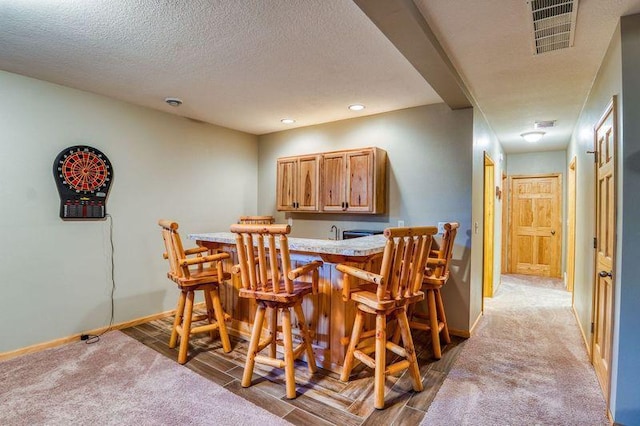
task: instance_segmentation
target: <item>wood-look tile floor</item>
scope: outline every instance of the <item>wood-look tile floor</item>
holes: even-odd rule
[[[452,336],[452,342],[444,349],[442,359],[437,361],[433,359],[429,336],[423,332],[414,332],[415,346],[424,387],[423,392],[413,392],[408,371],[398,376],[389,376],[386,381],[385,410],[376,410],[373,406],[373,371],[361,364],[355,368],[348,383],[340,382],[338,374],[319,368],[316,374],[310,376],[305,361],[296,361],[296,378],[297,398],[290,400],[285,397],[284,370],[256,364],[252,386],[247,388],[241,387],[240,382],[242,377],[248,342],[231,336],[232,350],[229,354],[223,352],[219,339],[213,341],[205,334],[192,336],[190,340],[189,358],[185,366],[247,400],[294,424],[307,426],[320,425],[413,425],[419,424],[464,344],[464,339]],[[151,348],[174,360],[177,360],[177,349],[168,349],[172,317],[168,317],[121,330],[125,333]]]

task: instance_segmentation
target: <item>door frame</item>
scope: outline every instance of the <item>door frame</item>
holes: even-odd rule
[[[508,240],[509,218],[509,197],[510,195],[508,177],[504,170],[502,173],[501,188],[502,216],[501,221],[502,225],[501,252],[501,273],[505,274],[508,273]]]
[[[484,186],[483,217],[483,297],[493,297],[494,263],[494,250],[495,206],[495,164],[489,155],[485,151],[484,156]]]
[[[567,228],[566,271],[567,275],[566,290],[572,292],[572,307],[573,305],[573,295],[575,280],[575,244],[576,222],[577,172],[577,158],[574,156],[568,167],[567,190]]]

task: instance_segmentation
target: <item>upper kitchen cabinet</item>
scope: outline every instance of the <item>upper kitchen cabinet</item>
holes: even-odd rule
[[[332,152],[322,154],[321,186],[320,195],[322,212],[336,212],[374,214],[384,213],[386,204],[386,152],[378,148],[364,148],[366,149]]]
[[[319,188],[320,155],[308,155],[306,156],[301,156],[282,158],[277,160],[277,189],[276,187],[277,207],[277,211],[294,211],[319,212],[318,196]]]

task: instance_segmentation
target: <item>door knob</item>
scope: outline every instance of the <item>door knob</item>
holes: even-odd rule
[[[556,231],[555,233],[555,230],[551,230],[551,235],[555,235]]]
[[[600,271],[599,274],[599,276],[603,278],[608,277],[612,277],[612,271]]]

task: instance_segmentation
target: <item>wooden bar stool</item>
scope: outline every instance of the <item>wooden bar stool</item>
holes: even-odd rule
[[[424,277],[422,288],[426,295],[428,310],[428,315],[416,313],[413,305],[408,308],[409,318],[409,324],[412,329],[427,331],[431,333],[432,346],[435,359],[440,359],[442,355],[441,341],[447,344],[451,343],[443,302],[440,290],[449,278],[449,270],[456,234],[460,224],[456,222],[449,222],[444,225],[444,233],[438,250],[431,250]],[[426,320],[425,322],[418,320]]]
[[[309,371],[314,374],[317,369],[313,352],[311,335],[307,327],[302,307],[303,297],[312,292],[317,293],[319,275],[318,269],[324,262],[314,261],[292,270],[288,246],[287,235],[290,231],[290,225],[260,225],[252,224],[246,225],[239,224],[231,226],[231,232],[237,233],[236,244],[238,253],[239,265],[234,266],[233,272],[240,275],[242,286],[238,296],[253,299],[258,303],[241,386],[250,387],[255,362],[285,369],[287,398],[291,399],[296,397],[294,366],[294,360],[302,354],[306,352]],[[294,348],[290,307],[295,313],[302,341]],[[261,340],[265,314],[269,319],[269,330],[267,339]],[[278,324],[278,312],[281,316],[283,341],[277,340]],[[284,346],[284,359],[277,358],[276,344]],[[298,281],[299,276],[311,273],[311,283]],[[269,355],[261,355],[260,352],[269,346]],[[279,241],[276,245],[276,236]]]
[[[239,219],[238,223],[241,224],[272,224],[276,221],[275,220],[273,216],[241,216]]]
[[[384,384],[387,375],[408,369],[413,381],[413,389],[420,392],[423,388],[406,313],[407,304],[423,300],[425,294],[420,290],[433,235],[438,231],[436,227],[418,227],[414,228],[388,228],[383,232],[387,240],[384,250],[380,274],[341,264],[335,267],[344,274],[343,299],[355,301],[357,309],[355,320],[341,376],[341,381],[348,381],[355,358],[375,370],[374,392],[375,396],[375,408],[380,409],[384,408]],[[397,317],[398,327],[402,337],[403,347],[387,339],[386,325],[388,319]],[[368,283],[376,285],[375,291],[357,289],[352,291],[350,276]],[[364,314],[375,315],[376,323],[374,330],[364,331]],[[388,350],[406,359],[386,366],[386,350]],[[375,343],[370,343],[371,338],[375,338]],[[375,359],[369,355],[375,352]]]
[[[219,293],[219,285],[230,278],[230,274],[223,272],[222,261],[230,257],[228,253],[223,253],[211,255],[203,255],[209,249],[200,247],[184,250],[178,231],[179,226],[176,222],[168,220],[161,220],[157,223],[161,226],[166,250],[164,257],[169,260],[170,268],[167,276],[178,285],[180,293],[168,348],[175,348],[179,335],[180,341],[178,360],[180,364],[186,363],[190,334],[209,332],[212,339],[215,337],[214,332],[218,329],[224,352],[231,352],[231,347],[225,323],[227,317],[222,308]],[[203,290],[207,311],[207,315],[193,315],[193,310],[195,291]],[[207,320],[207,324],[196,326],[192,323]],[[211,263],[207,268],[204,263]]]

